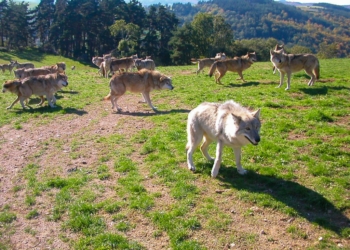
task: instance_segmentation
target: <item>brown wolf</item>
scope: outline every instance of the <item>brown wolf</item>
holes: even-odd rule
[[[40,68],[45,69],[46,69],[50,71],[50,73],[57,73],[57,72],[61,73],[65,73],[66,67],[66,66],[65,62],[59,62],[54,65],[50,66],[44,66]]]
[[[309,82],[308,81],[308,86],[312,86],[315,82],[320,76],[320,68],[319,61],[315,55],[309,54],[287,54],[282,50],[278,51],[270,50],[270,59],[272,63],[276,66],[280,73],[280,83],[278,87],[282,86],[285,74],[287,74],[287,88],[284,90],[289,90],[290,86],[291,74],[299,71],[304,70],[311,78]]]
[[[135,66],[134,61],[134,59],[137,59],[137,55],[132,55],[134,56],[128,57],[117,59],[111,60],[110,65],[110,72],[114,72],[118,71],[121,73],[122,71],[120,70],[125,69],[126,72],[134,66]],[[107,64],[106,67],[108,67]]]
[[[28,69],[24,68],[21,68],[14,70],[15,77],[19,79],[23,79],[27,77],[34,76],[50,74],[51,73],[50,70],[42,68],[30,68]]]
[[[142,69],[137,72],[124,72],[119,74],[115,74],[110,81],[110,93],[103,100],[111,100],[113,111],[116,107],[117,111],[121,111],[121,109],[117,103],[118,99],[128,91],[136,93],[141,93],[144,99],[151,108],[155,111],[158,109],[152,105],[150,97],[150,92],[154,90],[168,89],[171,90],[173,89],[172,82],[171,78],[164,75],[157,71],[153,71],[146,69]]]
[[[4,83],[2,92],[8,91],[17,94],[17,99],[7,108],[10,109],[16,102],[20,101],[23,109],[25,109],[24,101],[25,101],[32,95],[36,95],[40,96],[42,100],[39,104],[40,106],[44,101],[42,97],[45,95],[49,104],[51,108],[55,107],[56,99],[54,96],[55,93],[63,87],[68,85],[67,75],[60,73],[52,73],[54,74],[43,75],[31,77],[26,78],[22,80],[9,80]]]
[[[250,52],[245,55],[240,57],[236,57],[232,59],[228,59],[220,61],[217,61],[213,63],[209,71],[209,76],[211,77],[215,71],[216,69],[215,79],[216,83],[222,84],[220,80],[226,73],[228,71],[237,72],[239,75],[241,80],[245,81],[243,77],[242,72],[247,69],[257,60],[256,57],[256,53],[254,52]]]

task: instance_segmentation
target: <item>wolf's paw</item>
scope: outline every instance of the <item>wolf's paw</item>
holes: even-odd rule
[[[195,170],[196,170],[194,166],[188,166],[188,169],[193,172],[195,172]]]
[[[12,108],[13,107],[9,106],[5,108],[7,109],[7,110]]]
[[[288,88],[285,88],[286,91],[290,89],[291,88],[286,87]]]
[[[248,173],[248,171],[242,168],[243,169],[237,169],[237,170],[240,175],[244,175]]]

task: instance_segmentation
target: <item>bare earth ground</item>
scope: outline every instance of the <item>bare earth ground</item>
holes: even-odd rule
[[[41,215],[29,221],[26,216],[30,210],[25,204],[26,194],[25,188],[18,192],[14,192],[15,186],[25,186],[26,181],[21,172],[30,162],[40,165],[39,173],[49,173],[53,176],[67,176],[72,168],[82,169],[87,167],[96,165],[101,153],[91,142],[87,141],[80,148],[81,156],[75,160],[68,156],[72,140],[89,135],[101,136],[113,133],[131,136],[140,129],[146,129],[150,126],[141,115],[136,116],[110,113],[110,102],[102,102],[100,106],[88,106],[83,115],[69,114],[58,116],[49,124],[41,124],[35,119],[25,124],[18,130],[9,125],[2,127],[0,135],[1,166],[0,173],[0,207],[8,204],[17,217],[14,223],[14,232],[6,235],[12,249],[70,249],[71,245],[62,239],[67,238],[73,240],[81,236],[67,230],[62,230],[62,220],[55,222],[47,220],[46,216],[51,212],[54,201],[54,193],[47,194],[37,197],[37,208]],[[200,242],[209,249],[304,249],[317,245],[325,230],[302,218],[292,218],[279,212],[264,208],[260,208],[236,198],[234,190],[225,188],[218,180],[198,178],[195,183],[201,191],[201,197],[215,197],[216,205],[220,208],[220,212],[228,216],[232,219],[227,231],[211,232],[205,229],[193,231],[191,238]],[[130,240],[134,240],[149,249],[170,249],[169,237],[164,232],[158,237],[153,236],[157,229],[150,220],[136,211],[127,216],[135,226],[133,229],[122,234]],[[157,184],[152,178],[147,178],[149,171],[145,166],[139,154],[135,153],[130,157],[138,163],[139,171],[145,178],[143,184],[149,193],[157,192],[161,194],[156,200],[156,209],[165,208],[174,202],[166,186]],[[111,170],[112,178],[105,180],[93,180],[91,184],[100,184],[104,186],[105,190],[98,200],[117,199],[115,189],[119,174]],[[134,101],[139,99],[140,95],[128,94],[122,98],[121,105],[124,109],[127,105],[130,112],[153,112],[144,104],[138,104]],[[288,234],[285,229],[293,225],[308,235],[306,239]],[[350,250],[350,241],[338,238],[332,238],[337,247]],[[54,145],[46,142],[53,138],[64,142],[63,150],[57,150]],[[110,215],[106,214],[107,227],[113,230],[113,224]],[[258,239],[253,240],[253,246],[246,239],[253,234],[258,235]],[[207,223],[208,218],[199,218],[203,224]],[[36,232],[34,236],[28,232],[28,227]],[[247,210],[251,211],[250,215],[245,215]],[[186,169],[185,162],[181,167]],[[120,122],[124,126],[117,126]],[[221,240],[226,237],[226,241]]]

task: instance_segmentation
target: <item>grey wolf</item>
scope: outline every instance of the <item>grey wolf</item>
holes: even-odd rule
[[[10,64],[1,64],[0,67],[1,65],[0,69],[1,68],[3,73],[5,73],[6,69],[7,70],[11,73],[12,73],[13,67],[12,62],[8,63]]]
[[[215,79],[216,83],[222,84],[220,80],[226,73],[228,71],[237,72],[240,77],[239,79],[243,80],[245,82],[244,78],[243,77],[242,72],[247,69],[257,60],[255,52],[249,52],[245,55],[240,57],[235,57],[232,59],[228,59],[214,62],[211,66],[209,72],[209,76],[211,77],[216,70]]]
[[[21,63],[20,63],[16,60],[14,61],[11,62],[11,63],[13,67],[16,67],[16,69],[21,68],[34,68],[34,64],[29,62]]]
[[[92,63],[96,65],[96,66],[100,68],[99,69],[98,73],[104,77],[105,77],[105,68],[106,67],[102,66],[102,63],[104,63],[104,61],[103,57],[99,57],[95,56],[97,57],[92,57]]]
[[[132,55],[134,56],[128,57],[117,59],[115,59],[111,60],[110,65],[110,72],[114,72],[118,71],[121,73],[122,71],[120,70],[125,69],[126,72],[134,66],[134,60],[137,59],[137,55]],[[106,67],[108,67],[107,64]]]
[[[14,74],[16,78],[21,79],[23,79],[27,77],[34,76],[50,74],[51,73],[50,70],[42,68],[30,68],[28,69],[24,68],[20,68],[15,70],[14,69]]]
[[[277,44],[274,49],[274,51],[276,51],[283,50],[284,52],[284,45],[281,45]],[[273,66],[273,74],[277,73],[276,72],[276,68],[274,64]]]
[[[112,104],[112,109],[119,111],[123,110],[117,104],[118,99],[128,91],[136,93],[141,93],[146,103],[155,111],[158,109],[152,105],[150,97],[150,92],[154,90],[158,90],[167,89],[172,90],[173,88],[172,81],[170,77],[164,75],[157,71],[153,71],[146,69],[142,69],[137,72],[123,72],[119,74],[115,74],[110,81],[110,93],[103,100],[110,100]]]
[[[226,57],[225,53],[221,52],[219,53],[217,53],[215,57],[215,59],[223,60],[227,58]]]
[[[145,68],[151,70],[155,70],[155,64],[153,60],[151,59],[141,60],[143,59],[135,59],[134,63],[135,63],[136,68],[139,70]]]
[[[259,135],[261,124],[259,117],[260,117],[260,109],[253,112],[231,100],[222,104],[218,103],[202,103],[190,112],[188,116],[187,127],[187,137],[188,139],[186,147],[187,153],[187,161],[188,167],[191,171],[195,171],[195,168],[192,156],[195,150],[201,142],[203,140],[200,148],[203,155],[209,161],[214,160],[208,153],[208,147],[212,142],[216,142],[216,157],[211,172],[211,177],[216,177],[219,171],[223,152],[223,147],[226,146],[233,148],[238,173],[242,175],[246,174],[248,172],[241,166],[241,148],[250,143],[257,146],[260,141],[260,135]]]
[[[20,101],[22,108],[25,109],[24,101],[25,101],[32,95],[36,95],[41,97],[41,102],[38,104],[41,105],[44,101],[43,97],[45,95],[50,107],[55,108],[56,99],[54,96],[55,93],[63,87],[68,85],[68,81],[66,75],[62,73],[54,73],[52,74],[42,75],[38,76],[28,77],[22,80],[12,80],[6,81],[3,85],[2,93],[8,91],[17,94],[17,99],[6,109],[10,109],[16,102]]]
[[[283,50],[275,51],[270,49],[270,59],[272,63],[276,66],[280,73],[280,83],[278,87],[281,87],[283,83],[284,77],[287,73],[287,88],[284,90],[289,90],[290,86],[291,74],[299,71],[304,70],[311,78],[309,82],[308,81],[308,86],[312,86],[315,82],[320,76],[320,68],[319,61],[315,55],[309,54],[286,54]]]
[[[197,76],[199,72],[202,71],[203,74],[204,72],[204,68],[207,67],[211,67],[211,65],[217,60],[214,58],[206,58],[198,60],[198,70],[196,72]]]
[[[204,69],[205,67],[209,67],[210,68],[213,63],[218,60],[222,60],[226,59],[226,57],[225,53],[217,53],[215,57],[213,58],[206,58],[198,60],[198,70],[196,72],[197,76],[199,72],[202,71],[202,73],[204,73]]]

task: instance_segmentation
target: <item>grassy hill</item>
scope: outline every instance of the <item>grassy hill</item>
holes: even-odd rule
[[[1,154],[0,181],[0,249],[52,248],[57,249],[250,249],[350,249],[350,188],[349,183],[350,141],[349,130],[350,100],[349,59],[320,60],[322,78],[312,87],[307,87],[308,77],[302,72],[294,74],[289,92],[277,87],[279,76],[272,74],[272,65],[268,62],[258,62],[243,73],[247,83],[236,80],[237,74],[228,72],[222,80],[223,85],[218,85],[206,74],[195,75],[196,66],[158,67],[159,71],[172,77],[175,89],[171,91],[162,90],[151,93],[152,102],[160,111],[155,114],[145,103],[139,103],[141,95],[126,93],[119,102],[124,113],[112,113],[110,102],[101,100],[109,92],[108,79],[100,78],[96,68],[68,59],[29,51],[20,53],[0,53],[0,64],[10,60],[31,61],[37,66],[50,65],[62,61],[66,62],[69,85],[57,93],[57,108],[37,107],[38,97],[30,99],[31,109],[23,111],[18,103],[10,110],[4,109],[15,99],[15,95],[7,93],[0,94],[0,148]],[[224,102],[230,98],[253,110],[261,108],[261,141],[258,146],[249,145],[243,148],[242,164],[249,172],[243,177],[237,173],[232,149],[225,148],[218,178],[214,179],[209,176],[213,162],[206,161],[198,149],[193,157],[197,169],[195,173],[188,171],[186,163],[186,123],[188,112],[202,102]],[[0,73],[0,82],[14,78],[9,72]],[[210,154],[215,156],[215,145],[211,145]],[[72,65],[76,66],[76,70],[69,70]]]

